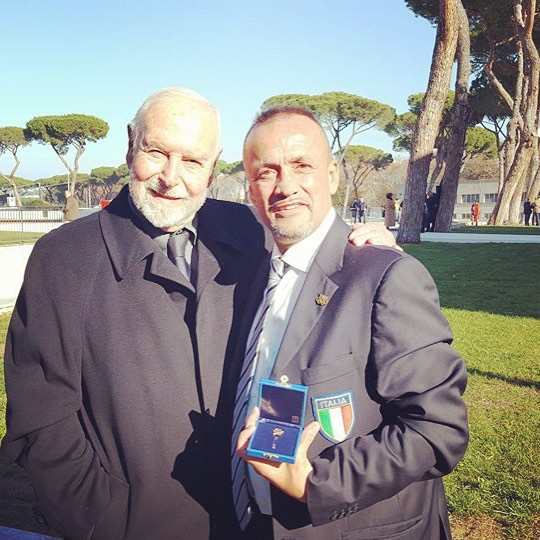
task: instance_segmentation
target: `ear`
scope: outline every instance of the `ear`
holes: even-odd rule
[[[328,167],[329,188],[331,196],[335,194],[338,188],[339,184],[339,166],[336,160],[332,160]]]
[[[128,149],[126,155],[126,162],[128,166],[128,168],[131,168],[132,160],[133,162],[134,148],[134,135],[132,127],[129,123],[127,126],[128,138]]]
[[[256,193],[255,192],[253,188],[253,183],[249,181],[249,180],[246,175],[246,179],[248,184],[248,189],[249,201],[250,201],[252,205],[256,206],[257,202],[258,202]]]
[[[209,187],[213,181],[215,177],[215,167],[222,153],[222,148],[220,148],[215,158],[214,162],[212,166],[211,174],[208,179],[208,182],[207,187]]]

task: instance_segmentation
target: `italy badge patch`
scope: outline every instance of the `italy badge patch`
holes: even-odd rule
[[[322,435],[327,439],[335,443],[339,443],[347,439],[351,433],[355,418],[352,395],[352,391],[348,391],[320,396],[311,397],[313,412],[315,419],[321,426],[320,430]]]

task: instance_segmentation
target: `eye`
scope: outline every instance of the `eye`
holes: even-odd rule
[[[158,159],[166,157],[166,154],[162,151],[158,149],[154,148],[150,149],[145,150],[146,153],[152,157]]]
[[[255,178],[257,180],[266,180],[270,179],[275,175],[275,171],[272,169],[263,169],[259,171],[258,171]]]
[[[304,162],[297,162],[295,165],[295,169],[301,171],[307,171],[305,172],[312,170],[312,168],[311,164]]]
[[[185,157],[183,160],[183,162],[191,166],[201,166],[202,164],[203,163],[199,160],[194,158]]]

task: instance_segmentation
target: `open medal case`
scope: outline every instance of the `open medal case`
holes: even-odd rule
[[[299,442],[304,424],[305,406],[307,397],[308,387],[302,385],[290,384],[287,377],[282,377],[280,381],[265,379],[261,379],[259,386],[259,399],[258,406],[260,410],[260,417],[257,423],[255,432],[250,441],[247,451],[248,456],[281,462],[294,463]]]

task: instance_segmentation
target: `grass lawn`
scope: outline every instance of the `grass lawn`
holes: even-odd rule
[[[469,410],[471,439],[467,454],[454,473],[445,478],[454,540],[497,540],[501,539],[530,540],[540,538],[540,460],[538,456],[538,434],[540,430],[540,370],[538,354],[540,342],[540,312],[537,299],[540,288],[540,246],[533,244],[465,244],[426,243],[418,245],[405,245],[405,249],[423,262],[431,272],[439,288],[443,310],[451,323],[456,337],[454,345],[467,361],[469,382],[465,397]],[[45,532],[30,516],[31,492],[23,474],[15,467],[7,464],[0,454],[0,524],[40,532]],[[3,387],[3,375],[0,375],[0,437],[4,434],[5,393]],[[0,347],[2,351],[9,315],[0,314]]]
[[[536,244],[460,244],[426,243],[404,246],[405,250],[418,258],[428,267],[438,286],[443,309],[456,335],[454,345],[466,360],[469,376],[468,386],[465,396],[469,411],[471,439],[467,454],[454,473],[444,479],[451,515],[454,538],[474,540],[511,539],[540,539],[540,468],[538,436],[540,429],[540,361],[537,354],[540,341],[540,311],[536,297],[540,288],[540,247]]]
[[[46,233],[34,232],[6,231],[0,231],[0,245],[10,245],[26,243],[35,243],[39,238]]]

